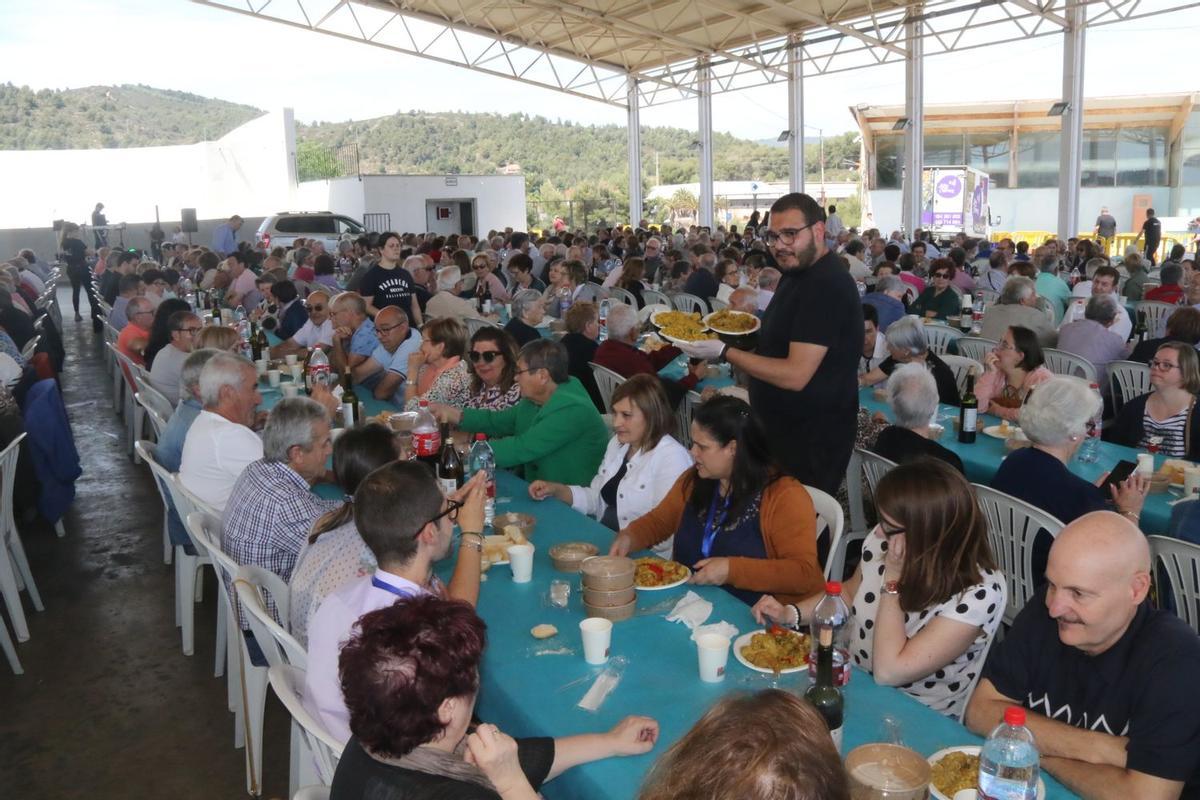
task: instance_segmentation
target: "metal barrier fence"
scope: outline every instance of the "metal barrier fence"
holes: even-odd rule
[[[599,227],[612,225],[625,222],[627,214],[616,202],[604,203],[595,203],[587,201],[561,200],[563,201],[527,201],[527,222],[530,230],[553,232],[559,228],[571,231],[582,229],[586,232],[592,232]],[[556,224],[556,220],[561,220],[561,225]]]
[[[356,176],[361,177],[358,145],[354,143],[334,147],[308,142],[298,147],[295,158],[298,181],[326,180],[339,177]]]

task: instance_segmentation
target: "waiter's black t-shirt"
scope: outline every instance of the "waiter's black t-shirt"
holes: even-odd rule
[[[1148,247],[1155,247],[1161,239],[1161,222],[1159,218],[1155,217],[1148,217],[1143,224],[1142,230]]]
[[[1128,738],[1127,768],[1164,779],[1187,782],[1183,798],[1200,798],[1200,694],[1193,685],[1200,658],[1200,637],[1174,614],[1151,608],[1148,600],[1141,605],[1125,634],[1112,648],[1095,657],[1060,642],[1056,622],[1047,613],[1044,586],[1023,608],[1006,638],[994,645],[983,673],[1001,694],[1042,715],[1076,727]]]
[[[359,294],[372,299],[373,305],[377,310],[389,306],[398,306],[408,312],[411,320],[413,313],[414,279],[408,271],[399,266],[389,269],[376,264],[364,275],[358,289]]]
[[[786,358],[792,342],[816,344],[829,348],[806,388],[795,392],[752,378],[749,386],[751,405],[769,431],[774,455],[787,472],[807,484],[821,488],[840,481],[853,446],[858,404],[857,368],[862,346],[863,314],[855,282],[834,253],[829,252],[805,269],[784,270],[764,317],[756,353],[770,358]]]

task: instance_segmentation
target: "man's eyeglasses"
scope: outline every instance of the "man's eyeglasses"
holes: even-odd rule
[[[1160,369],[1166,371],[1179,367],[1177,364],[1156,359],[1154,359],[1148,362],[1149,369]]]
[[[503,354],[499,351],[471,351],[469,354],[470,362],[477,363],[481,360],[486,363],[492,363],[497,357]]]
[[[198,326],[196,327],[185,327],[180,329],[182,333],[194,334],[203,329]]]
[[[457,521],[458,512],[465,504],[463,502],[447,499],[447,507],[437,514],[428,520],[426,524],[432,524],[444,517],[448,517],[451,522]]]
[[[514,372],[514,375],[517,375],[525,373],[533,373],[538,371],[543,368],[527,368],[525,369],[519,369]]]
[[[775,231],[769,230],[764,236],[765,241],[769,244],[774,244],[781,241],[783,244],[788,245],[792,244],[800,233],[816,224],[816,221],[800,228],[792,228]]]
[[[309,305],[308,308],[310,312],[321,312],[325,310],[326,306],[317,304],[318,305]]]
[[[381,333],[385,334],[397,329],[407,326],[408,322],[401,322],[391,326],[376,326],[376,330],[377,334]]]

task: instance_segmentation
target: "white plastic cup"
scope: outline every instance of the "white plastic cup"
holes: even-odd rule
[[[730,639],[719,634],[709,633],[697,637],[697,646],[700,677],[702,681],[714,683],[723,681],[731,643]]]
[[[303,377],[303,365],[299,364],[293,364],[290,368],[293,382],[297,384],[301,382]]]
[[[289,383],[281,386],[283,396],[287,398],[294,398],[299,396],[299,386],[295,383]]]
[[[580,623],[580,628],[584,651],[585,661],[589,664],[598,665],[605,664],[608,660],[610,652],[612,630],[613,624],[611,620],[597,617],[584,619]]]
[[[255,364],[257,372],[260,377],[267,373],[268,369],[268,362],[265,358],[255,361]]]
[[[293,354],[289,354],[285,356],[285,362],[288,366],[292,366],[296,365],[297,361],[297,355]]]
[[[1200,492],[1200,467],[1186,467],[1184,470],[1184,489],[1185,497],[1189,499],[1194,499]]]
[[[509,559],[512,572],[512,579],[514,583],[529,583],[532,577],[534,548],[532,544],[525,543],[510,546],[506,549]]]
[[[269,369],[266,373],[269,386],[276,388],[280,387],[281,377],[281,372],[277,369]]]
[[[1149,453],[1139,453],[1137,456],[1137,466],[1135,471],[1139,475],[1148,479],[1154,474],[1154,455]]]

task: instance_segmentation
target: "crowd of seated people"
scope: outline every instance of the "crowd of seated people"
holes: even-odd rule
[[[423,466],[403,461],[389,428],[374,423],[333,436],[341,409],[324,386],[264,410],[257,371],[233,326],[214,324],[209,304],[273,325],[271,358],[326,350],[334,373],[348,373],[357,391],[401,411],[426,401],[439,422],[489,438],[499,468],[519,473],[534,500],[558,499],[612,530],[610,554],[658,553],[693,568],[692,584],[724,587],[757,620],[805,627],[825,589],[813,488],[795,478],[772,444],[778,422],[760,413],[755,365],[747,365],[748,401],[707,390],[682,431],[675,410],[709,375],[703,358],[672,372],[677,347],[644,348],[646,292],[686,293],[767,319],[796,274],[778,261],[767,227],[728,230],[646,225],[591,233],[495,231],[478,238],[387,232],[340,243],[334,253],[303,239],[270,252],[165,246],[161,264],[124,252],[93,253],[64,243],[67,260],[125,354],[175,407],[157,454],[190,493],[222,515],[221,547],[239,564],[264,567],[291,585],[290,617],[279,621],[308,651],[304,704],[345,749],[332,790],[334,798],[372,798],[380,785],[415,796],[527,798],[563,771],[588,761],[655,750],[659,725],[649,717],[629,717],[604,734],[514,739],[473,715],[486,638],[478,604],[485,487],[478,478],[447,495]],[[872,427],[869,449],[898,464],[874,488],[874,525],[843,583],[851,608],[852,660],[875,679],[982,733],[999,721],[1006,703],[1027,705],[1049,771],[1085,796],[1103,796],[1102,779],[1139,796],[1179,796],[1198,768],[1181,750],[1200,742],[1200,715],[1168,717],[1167,698],[1190,696],[1181,683],[1196,637],[1146,600],[1149,563],[1137,525],[1149,485],[1138,475],[1103,490],[1069,468],[1103,401],[1081,380],[1052,374],[1044,350],[1055,345],[1094,364],[1111,419],[1105,439],[1186,459],[1200,458],[1200,304],[1186,252],[1151,275],[1135,254],[1116,264],[1086,240],[1067,243],[986,242],[825,228],[827,244],[850,281],[862,284],[864,340],[853,347],[860,387],[885,386],[888,413]],[[995,341],[973,383],[980,411],[1019,425],[1031,443],[1000,462],[990,486],[1046,510],[1068,526],[1057,538],[1039,537],[1033,560],[1040,587],[1002,643],[994,647],[1009,589],[962,459],[930,427],[940,405],[961,403],[961,385],[926,330],[962,312],[964,292],[994,291],[976,334]],[[822,787],[819,797],[848,798],[847,778],[812,708],[790,694],[769,691],[720,701],[683,738],[659,754],[639,797],[756,796],[733,752],[760,752],[758,777]],[[1151,635],[1175,643],[1168,657],[1142,666],[1166,687],[1150,695],[1106,700],[1070,684],[1077,664]],[[0,274],[0,354],[14,360],[28,337],[19,317],[46,282],[31,254]],[[1106,366],[1127,359],[1148,363],[1150,391],[1113,409]],[[1046,693],[1078,705],[1080,715],[1110,713],[1108,734],[1051,721],[1036,700]],[[1160,338],[1135,331],[1126,298],[1179,304]],[[377,674],[392,659],[407,659],[440,676],[436,698],[406,676]],[[624,380],[605,398],[591,365],[609,368]],[[321,500],[311,489],[321,483],[338,485],[340,501]],[[432,568],[449,557],[453,576],[443,583]],[[183,544],[188,537],[174,516],[170,536]],[[1085,747],[1095,746],[1096,775],[1089,774]]]

